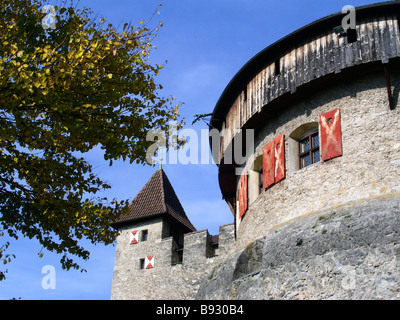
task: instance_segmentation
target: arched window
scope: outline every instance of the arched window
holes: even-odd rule
[[[254,159],[253,163],[248,169],[248,202],[250,206],[258,197],[262,192],[263,190],[263,161],[262,154],[261,154]]]
[[[302,125],[296,129],[289,135],[288,144],[289,148],[288,157],[289,172],[293,172],[320,161],[320,146],[319,127],[318,122],[310,122]]]

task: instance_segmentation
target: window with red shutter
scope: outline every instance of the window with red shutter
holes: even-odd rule
[[[318,129],[315,131],[310,132],[312,133],[308,133],[304,136],[298,141],[299,147],[299,168],[301,169],[312,164],[316,163],[320,161],[320,155],[319,136]]]
[[[341,128],[341,124],[340,109],[336,109],[329,112],[325,113],[320,116],[320,123],[321,145],[321,160],[328,160],[342,155],[342,145]]]

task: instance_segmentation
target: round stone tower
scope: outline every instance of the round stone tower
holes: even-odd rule
[[[213,278],[204,282],[198,298],[400,298],[400,265],[398,261],[400,226],[400,112],[398,106],[400,82],[400,4],[397,0],[357,8],[352,12],[334,14],[309,24],[264,49],[243,66],[230,82],[217,102],[211,121],[212,128],[220,131],[219,140],[211,139],[211,147],[219,168],[218,176],[222,195],[230,207],[235,218],[237,253],[213,273]],[[355,25],[349,28],[348,19],[355,18]]]

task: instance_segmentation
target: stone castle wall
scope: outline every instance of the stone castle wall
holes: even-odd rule
[[[235,244],[233,224],[225,225],[220,227],[218,249],[213,248],[210,242],[211,238],[207,230],[203,230],[185,234],[181,263],[176,250],[178,246],[172,237],[162,238],[166,223],[161,218],[148,222],[126,226],[120,229],[120,234],[117,240],[117,245],[111,299],[155,300],[160,299],[190,299],[194,298],[203,279],[234,250]],[[154,256],[154,268],[148,269],[140,269],[140,260],[147,256]],[[139,242],[135,244],[130,244],[129,237],[132,230],[139,230]],[[140,241],[140,234],[142,230],[148,230],[148,241]]]
[[[235,253],[215,268],[202,284],[195,299],[239,299],[358,299],[400,299],[400,193],[398,194],[378,196],[370,199],[355,201],[316,213],[299,217],[277,227],[266,236],[256,240]]]
[[[256,132],[255,153],[249,160],[246,168],[249,175],[249,208],[242,220],[237,216],[237,244],[239,249],[251,242],[266,235],[277,226],[298,217],[352,201],[400,192],[400,110],[398,106],[394,111],[389,109],[385,78],[383,73],[364,77],[359,79],[328,88],[300,101],[285,109],[281,114],[265,125],[262,131]],[[291,136],[301,125],[309,123],[318,123],[320,114],[340,108],[343,155],[330,161],[316,163],[297,171],[294,162],[299,160],[292,148],[298,151],[298,145],[293,143]],[[285,136],[285,146],[286,178],[259,194],[257,185],[258,181],[256,162],[262,155],[262,148],[283,132]],[[397,104],[400,84],[400,75],[392,73],[391,77],[394,96]]]

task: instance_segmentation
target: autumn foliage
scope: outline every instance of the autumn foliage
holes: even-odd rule
[[[16,238],[21,234],[30,238],[36,238],[44,248],[62,254],[61,263],[64,268],[82,269],[69,257],[73,255],[87,260],[89,252],[78,243],[83,237],[94,243],[112,244],[116,237],[116,232],[109,224],[127,209],[127,202],[100,198],[95,194],[111,187],[94,174],[91,164],[86,161],[84,155],[95,147],[100,147],[104,152],[104,159],[111,164],[113,160],[121,159],[142,164],[146,162],[146,149],[153,142],[147,142],[145,138],[148,131],[155,128],[167,131],[169,121],[178,119],[178,107],[173,104],[173,99],[160,97],[161,86],[154,81],[162,66],[150,64],[148,58],[158,26],[151,31],[143,21],[136,27],[126,24],[117,28],[96,16],[88,9],[79,10],[72,5],[56,7],[56,28],[44,29],[42,25],[44,1],[26,0],[1,0],[0,6],[0,232]],[[4,250],[9,243],[0,244],[0,261],[7,263],[11,256]],[[4,273],[0,273],[0,279],[4,277]]]

